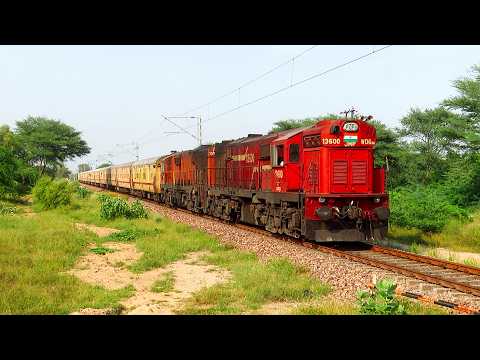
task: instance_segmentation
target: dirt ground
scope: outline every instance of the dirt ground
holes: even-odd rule
[[[94,225],[85,224],[79,223],[75,223],[75,227],[80,230],[87,230],[92,232],[96,234],[97,236],[101,237],[105,237],[113,233],[120,232],[120,230],[111,228],[102,227],[98,227]]]
[[[130,244],[114,242],[106,242],[101,246],[114,251],[102,255],[89,251],[79,259],[73,269],[67,272],[92,285],[99,285],[107,289],[114,290],[123,288],[130,285],[134,287],[135,291],[134,295],[120,303],[123,309],[120,314],[138,314],[165,315],[174,314],[192,294],[205,287],[228,281],[232,277],[229,272],[221,268],[205,263],[200,259],[209,252],[195,252],[187,254],[186,258],[172,263],[162,268],[153,269],[139,274],[131,272],[127,267],[139,260],[144,253],[138,251],[134,244]],[[289,314],[300,304],[293,302],[278,302],[266,304],[259,309],[244,314],[259,314],[270,315]],[[168,274],[172,274],[174,281],[173,289],[166,292],[155,292],[151,290],[155,282],[164,278]],[[91,231],[101,237],[107,236],[120,230],[77,223],[75,225],[78,229]],[[84,308],[70,315],[105,315],[112,314],[112,309],[102,309]],[[89,250],[95,248],[96,244],[89,244]]]
[[[228,280],[231,276],[228,272],[220,268],[204,263],[199,259],[207,253],[203,252],[188,253],[185,259],[174,262],[163,268],[154,269],[140,274],[133,273],[126,267],[139,259],[143,254],[136,249],[135,245],[111,242],[102,245],[115,251],[101,255],[90,252],[81,258],[73,269],[69,272],[85,282],[95,285],[99,285],[109,289],[119,289],[131,285],[135,288],[135,292],[133,296],[121,302],[124,308],[123,314],[174,314],[174,310],[180,307],[187,298],[197,291],[204,287],[208,287]],[[173,273],[174,279],[173,290],[161,293],[150,291],[155,281],[161,279],[168,273]],[[109,313],[109,309],[83,309],[72,314],[92,315]]]

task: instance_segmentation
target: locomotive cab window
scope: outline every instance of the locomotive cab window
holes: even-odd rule
[[[299,160],[299,144],[290,144],[289,149],[289,162],[298,162]]]
[[[277,145],[272,147],[272,166],[283,166],[284,164],[284,145]]]

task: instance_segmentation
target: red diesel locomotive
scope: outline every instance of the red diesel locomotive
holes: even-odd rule
[[[131,177],[130,186],[111,186],[116,180],[110,175],[111,183],[106,182],[104,186],[120,191],[125,191],[177,207],[235,222],[241,222],[262,227],[271,232],[318,242],[337,241],[369,241],[382,239],[387,232],[389,211],[384,168],[374,168],[375,127],[362,118],[322,120],[313,126],[264,135],[250,134],[246,137],[198,147],[192,150],[172,153],[143,164],[152,168],[147,176],[152,185],[141,191],[137,190]],[[115,174],[124,166],[134,169],[136,162],[105,169],[106,173]],[[84,176],[79,176],[82,182],[93,183]]]

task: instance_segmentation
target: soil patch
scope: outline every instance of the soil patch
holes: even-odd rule
[[[79,223],[75,223],[75,227],[80,230],[86,230],[90,231],[94,233],[98,236],[101,237],[105,237],[110,235],[113,233],[120,232],[120,230],[111,228],[103,227],[98,227],[94,225],[85,224]]]
[[[272,303],[268,303],[263,305],[263,306],[256,310],[245,313],[245,315],[284,315],[291,314],[293,310],[302,303],[290,302],[274,302]]]
[[[82,257],[69,273],[88,283],[95,285],[100,285],[108,289],[119,289],[131,285],[135,288],[135,294],[120,303],[125,309],[122,314],[174,314],[176,309],[180,308],[185,300],[198,290],[226,281],[231,277],[230,273],[218,267],[205,263],[200,259],[208,252],[198,252],[190,253],[183,259],[170,264],[162,268],[155,269],[139,274],[135,274],[128,270],[127,266],[138,260],[142,255],[133,244],[107,242],[102,246],[115,250],[104,255],[89,253]],[[152,292],[151,288],[157,280],[161,280],[168,273],[172,273],[174,278],[174,285],[172,290],[167,292]],[[72,314],[106,314],[109,309],[84,309]]]

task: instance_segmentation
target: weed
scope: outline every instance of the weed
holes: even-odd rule
[[[148,214],[146,210],[141,202],[137,200],[135,200],[130,206],[128,213],[126,217],[129,218],[133,219],[142,218],[147,218]]]
[[[473,258],[469,258],[464,260],[464,264],[469,266],[480,267],[479,263],[474,259]]]
[[[125,306],[121,304],[117,304],[115,305],[107,311],[105,315],[118,315],[122,314],[122,312],[126,310]]]
[[[107,220],[111,220],[120,217],[124,217],[128,219],[147,218],[148,214],[142,203],[136,199],[130,206],[127,201],[118,197],[113,197],[105,194],[101,194],[97,197],[100,202],[100,217]]]
[[[90,249],[90,251],[98,255],[105,255],[106,253],[110,253],[116,251],[113,249],[102,247],[98,247]]]
[[[126,242],[135,240],[139,232],[132,229],[128,229],[122,231],[113,233],[108,236],[109,240],[116,241],[122,241]]]
[[[342,304],[331,300],[329,301],[322,301],[317,303],[311,304],[303,304],[299,306],[292,311],[292,314],[299,315],[347,315],[358,314],[358,310],[356,309],[354,305],[346,304]]]
[[[434,257],[438,257],[437,249],[435,248],[431,248],[426,252],[427,256]]]
[[[162,279],[158,280],[152,285],[151,290],[153,292],[159,293],[164,292],[169,292],[173,290],[175,282],[175,278],[173,272],[167,272]]]
[[[13,206],[9,206],[6,204],[0,202],[0,215],[15,215],[17,212],[17,208]]]
[[[359,308],[361,314],[371,314],[394,315],[402,315],[407,313],[404,306],[395,296],[395,290],[397,286],[392,280],[387,279],[383,279],[376,283],[374,289],[370,291],[360,291],[357,296]]]
[[[414,242],[410,245],[410,249],[409,247],[410,252],[415,253],[417,254],[419,251],[419,245],[415,242]]]
[[[77,189],[77,196],[82,199],[85,199],[89,197],[92,193],[93,192],[88,189],[80,186]]]

